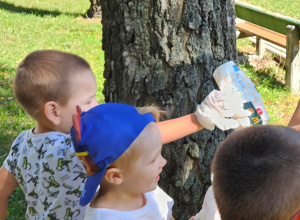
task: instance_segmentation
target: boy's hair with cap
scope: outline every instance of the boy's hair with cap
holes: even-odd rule
[[[279,126],[259,126],[249,127],[229,135],[222,143],[215,153],[212,164],[212,172],[214,176],[213,185],[216,200],[222,220],[241,219],[287,220],[300,218],[296,213],[300,210],[300,134],[295,130],[287,127]]]
[[[71,130],[71,136],[77,156],[82,160],[88,174],[86,183],[80,199],[80,204],[84,206],[91,201],[109,165],[119,158],[131,145],[148,124],[156,121],[150,113],[140,114],[135,107],[120,103],[105,103],[95,107],[86,112],[81,113],[78,108],[78,115],[73,117],[74,125]]]

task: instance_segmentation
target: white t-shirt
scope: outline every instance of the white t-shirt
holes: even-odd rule
[[[202,208],[198,214],[194,217],[194,220],[221,220],[220,214],[215,200],[213,188],[214,187],[210,186],[207,191],[205,195],[204,200],[202,207]]]
[[[139,209],[132,211],[120,211],[102,208],[92,208],[88,205],[86,211],[85,220],[132,220],[136,219],[141,220],[169,220],[172,215],[172,207],[174,203],[173,199],[166,194],[163,190],[158,187],[153,191],[145,193],[145,197],[147,201],[145,206]]]
[[[79,199],[85,183],[87,175],[83,167],[77,158],[75,151],[71,143],[70,135],[65,134],[58,132],[51,132],[40,134],[34,134],[32,129],[26,131],[19,135],[13,143],[10,152],[3,165],[10,172],[14,175],[20,187],[24,193],[27,202],[26,219],[65,219],[82,220],[85,213],[85,207],[79,206]]]

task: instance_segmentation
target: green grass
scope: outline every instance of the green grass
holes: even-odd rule
[[[0,36],[1,41],[0,48],[1,53],[0,64],[0,119],[1,123],[0,130],[0,164],[1,166],[8,152],[12,142],[21,132],[34,126],[34,123],[21,108],[19,108],[13,96],[12,87],[13,78],[17,67],[20,61],[29,53],[35,50],[46,49],[55,49],[74,53],[86,59],[90,64],[96,76],[98,87],[97,98],[99,102],[103,102],[104,98],[102,93],[103,87],[104,53],[101,48],[102,28],[100,20],[90,19],[83,18],[90,5],[90,0],[63,1],[57,0],[7,0],[5,1],[0,1],[0,25],[1,29]],[[24,209],[26,205],[21,191],[18,187],[9,200],[8,219],[24,219]]]
[[[299,11],[300,5],[300,1],[298,0],[277,0],[273,1],[267,0],[239,0],[237,1],[244,2],[245,2],[259,7],[264,9],[266,11],[277,13],[294,18],[298,20],[300,20],[300,15]]]
[[[239,66],[255,84],[257,89],[263,98],[265,107],[268,114],[270,118],[269,120],[269,124],[282,125],[287,126],[290,119],[291,119],[300,97],[299,93],[295,94],[291,94],[288,87],[285,86],[285,72],[282,66],[273,60],[273,55],[267,53],[265,58],[257,62],[253,61],[245,62],[240,62]],[[240,54],[246,56],[250,55],[255,54],[255,45],[252,44],[250,40],[246,39],[238,39],[237,44],[237,48]]]

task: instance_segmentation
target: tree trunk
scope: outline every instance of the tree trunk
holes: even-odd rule
[[[212,74],[216,67],[227,61],[236,59],[235,17],[234,4],[233,0],[146,0],[142,1],[134,0],[101,0],[103,33],[103,49],[105,53],[105,68],[104,75],[106,79],[104,87],[105,102],[121,102],[139,106],[145,106],[153,103],[169,111],[168,118],[174,118],[194,112],[197,104],[201,102],[207,94],[216,87]],[[205,192],[210,183],[210,164],[216,148],[225,137],[226,133],[216,129],[212,132],[204,130],[163,147],[163,154],[168,162],[161,177],[159,184],[174,200],[173,214],[176,219],[187,219],[198,212],[201,207]]]
[[[91,5],[87,12],[87,14],[89,18],[100,18],[102,17],[102,13],[100,4],[100,0],[90,0]]]

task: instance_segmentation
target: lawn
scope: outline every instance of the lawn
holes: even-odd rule
[[[69,1],[51,0],[6,0],[0,2],[0,25],[1,29],[0,36],[1,40],[0,49],[1,53],[0,66],[0,119],[1,123],[0,130],[0,166],[6,157],[13,139],[23,131],[32,127],[33,122],[22,109],[18,107],[12,91],[14,74],[19,62],[29,53],[35,50],[44,49],[55,49],[74,53],[80,55],[88,61],[97,78],[98,88],[97,98],[99,102],[103,102],[104,98],[102,92],[104,80],[102,76],[104,68],[104,53],[101,48],[101,23],[99,19],[88,19],[84,18],[85,13],[89,7],[89,0],[73,0]],[[284,82],[284,71],[276,64],[269,66],[254,66],[248,63],[240,63],[241,69],[245,71],[255,83],[258,90],[261,94],[265,103],[265,106],[270,117],[270,124],[276,124],[287,125],[299,99],[299,95],[292,95],[282,82]],[[11,197],[9,202],[8,219],[24,219],[24,212],[25,204],[21,190],[18,188]],[[267,0],[257,1],[253,0],[253,4],[270,7],[265,9],[295,17],[299,16],[298,10],[299,6],[295,0],[287,4],[289,8],[283,7],[283,3],[277,7],[275,3],[269,4],[260,3]],[[240,53],[247,54],[253,52],[254,48],[248,40],[238,40],[238,48]],[[291,6],[294,4],[298,6]]]

